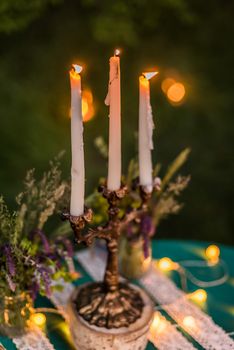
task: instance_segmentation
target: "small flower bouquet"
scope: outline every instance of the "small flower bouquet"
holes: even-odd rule
[[[160,172],[161,168],[160,163],[156,165],[154,171],[154,190],[149,205],[149,211],[142,218],[140,222],[131,222],[123,233],[122,236],[120,251],[120,268],[123,275],[128,278],[138,278],[147,271],[151,262],[151,239],[155,234],[161,221],[165,219],[170,215],[179,213],[183,206],[178,199],[181,194],[189,184],[190,176],[186,176],[176,175],[181,167],[187,160],[190,150],[187,148],[180,153],[171,164],[162,178],[160,176]],[[138,163],[134,160],[130,161],[127,174],[123,180],[130,190],[130,193],[126,201],[122,200],[123,210],[121,215],[128,210],[128,207],[139,207],[141,199],[140,195],[137,191],[138,177]],[[94,219],[95,225],[105,221],[106,204],[102,197],[95,191],[92,195],[87,198],[86,203],[92,207],[95,207],[98,214]],[[103,139],[98,138],[95,143],[102,156],[106,156],[106,148]]]
[[[50,163],[50,168],[38,182],[34,176],[34,170],[31,170],[27,173],[24,185],[24,191],[18,195],[16,199],[17,205],[17,210],[11,214],[2,196],[0,199],[0,300],[0,332],[9,334],[10,332],[17,333],[23,331],[27,326],[32,311],[33,301],[39,291],[42,295],[50,296],[54,289],[61,289],[59,282],[61,279],[70,280],[70,276],[71,264],[73,252],[72,245],[67,238],[57,238],[51,242],[46,236],[43,230],[45,223],[59,207],[66,193],[67,187],[67,183],[61,179],[61,175],[59,157]]]
[[[120,266],[122,274],[128,278],[139,278],[147,271],[151,263],[152,256],[151,239],[156,233],[158,227],[161,221],[172,214],[177,214],[183,206],[183,204],[179,203],[178,198],[187,186],[190,180],[190,176],[183,176],[179,175],[175,176],[178,171],[186,161],[190,150],[186,149],[180,153],[168,168],[165,175],[161,178],[160,176],[160,165],[156,165],[154,172],[154,190],[149,205],[149,212],[144,215],[139,223],[133,222],[129,224],[123,235],[120,252]],[[134,187],[134,181],[137,181],[137,164],[132,161],[129,167],[127,179],[130,189],[132,182],[134,191],[130,192],[131,203],[127,203],[125,204],[137,207],[140,201],[140,197]]]

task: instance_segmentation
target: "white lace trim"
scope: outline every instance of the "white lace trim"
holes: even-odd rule
[[[6,349],[0,341],[0,350],[6,350]]]
[[[234,350],[234,342],[220,326],[216,325],[210,316],[206,314],[198,307],[188,300],[185,293],[178,288],[170,279],[160,272],[157,268],[152,266],[152,267],[148,274],[140,279],[140,282],[163,308],[177,323],[181,327],[199,343],[206,350]],[[188,325],[183,322],[186,316],[191,316],[194,322]]]
[[[160,321],[163,321],[164,327],[163,331],[159,333],[159,331],[154,337],[151,330],[149,336],[149,340],[160,350],[195,350],[194,346],[190,342],[168,321],[159,313],[160,317]],[[75,257],[91,277],[96,281],[102,280],[104,275],[106,255],[104,251],[98,249],[94,252],[89,250],[90,249],[86,249],[77,253]]]
[[[160,319],[160,323],[154,333],[151,327],[151,330],[148,336],[149,341],[158,349],[163,350],[192,350],[197,349],[176,329],[176,325],[171,324],[170,322],[166,320],[166,318],[159,313],[158,312],[158,316]]]
[[[22,336],[16,337],[12,339],[18,350],[55,350],[54,346],[50,343],[49,339],[46,336],[39,328],[35,327],[32,331],[30,331]]]

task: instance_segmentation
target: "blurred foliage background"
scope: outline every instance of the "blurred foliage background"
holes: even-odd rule
[[[84,63],[83,85],[94,93],[95,118],[85,124],[85,142],[87,185],[87,194],[93,190],[100,176],[105,176],[107,168],[105,160],[98,153],[94,145],[94,139],[101,134],[107,141],[108,131],[108,109],[103,103],[107,89],[108,77],[108,60],[115,47],[121,47],[122,92],[123,168],[125,172],[129,161],[137,152],[138,98],[138,76],[142,71],[156,67],[161,74],[151,82],[151,97],[156,127],[154,138],[154,161],[162,163],[164,169],[182,149],[188,146],[192,149],[190,159],[182,173],[192,173],[192,181],[183,199],[186,205],[180,215],[169,219],[158,230],[157,237],[170,238],[202,239],[232,244],[234,228],[234,133],[234,107],[233,98],[234,76],[234,49],[232,45],[234,30],[234,2],[217,0],[118,0],[114,1],[102,0],[0,0],[0,135],[1,143],[0,162],[1,166],[0,179],[1,190],[7,201],[13,206],[15,194],[21,189],[26,169],[35,167],[39,174],[45,169],[49,160],[62,149],[67,150],[64,163],[64,176],[69,176],[70,160],[70,131],[69,110],[70,96],[68,71],[73,62]],[[169,76],[184,84],[186,93],[182,103],[176,106],[170,103],[161,88],[162,81]]]

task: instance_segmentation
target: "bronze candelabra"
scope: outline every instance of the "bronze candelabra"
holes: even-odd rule
[[[115,328],[127,327],[141,317],[144,304],[139,292],[134,289],[127,283],[119,281],[118,262],[118,248],[119,238],[122,230],[130,221],[140,221],[142,216],[148,209],[148,202],[152,193],[140,185],[139,187],[141,198],[141,206],[137,209],[132,209],[119,218],[119,202],[127,195],[127,186],[122,186],[118,191],[110,191],[105,186],[101,186],[99,190],[107,201],[109,205],[108,211],[109,221],[103,226],[99,226],[95,228],[86,228],[92,220],[92,210],[86,207],[84,214],[80,216],[73,216],[68,213],[63,213],[62,218],[69,221],[74,232],[77,243],[83,242],[88,246],[92,244],[95,238],[102,239],[106,241],[108,255],[104,279],[104,282],[95,282],[87,285],[81,288],[76,300],[76,308],[80,316],[84,318],[88,323],[100,327],[104,327],[108,329]]]

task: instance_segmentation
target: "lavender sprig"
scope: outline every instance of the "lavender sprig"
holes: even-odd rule
[[[15,267],[15,265],[12,254],[12,250],[10,246],[11,245],[5,245],[3,251],[4,249],[4,251],[6,258],[6,262],[7,270],[12,278],[13,277],[14,277],[16,272]]]

